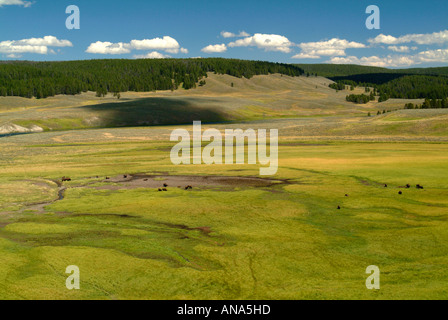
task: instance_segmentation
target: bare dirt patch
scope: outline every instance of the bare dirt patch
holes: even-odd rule
[[[289,184],[289,180],[270,179],[266,178],[254,177],[224,176],[210,176],[176,175],[153,175],[138,174],[134,175],[121,175],[102,181],[111,184],[97,187],[95,189],[102,189],[115,190],[124,189],[147,188],[183,188],[190,186],[193,188],[220,187],[230,187],[234,188],[243,187],[270,187],[280,185]]]

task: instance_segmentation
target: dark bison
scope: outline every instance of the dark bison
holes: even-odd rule
[[[418,184],[416,185],[417,189],[424,189],[424,187],[422,185]]]
[[[62,179],[62,182],[71,181],[71,178],[67,177],[63,176],[65,177],[62,177],[61,181]]]
[[[165,182],[163,185],[165,188],[168,187],[168,186]]]
[[[336,208],[339,210],[341,210],[341,207],[339,206]]]
[[[399,191],[398,194],[401,195],[404,193],[401,191]]]

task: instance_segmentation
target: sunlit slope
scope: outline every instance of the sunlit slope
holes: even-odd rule
[[[191,90],[162,91],[143,93],[123,92],[120,101],[110,95],[100,99],[91,92],[73,96],[58,96],[45,99],[30,99],[15,97],[0,97],[0,135],[15,132],[61,131],[75,129],[166,125],[190,124],[195,120],[212,123],[230,121],[243,121],[284,119],[319,118],[329,117],[326,121],[337,122],[335,130],[321,132],[321,125],[310,129],[313,134],[332,135],[341,130],[354,134],[358,131],[385,134],[442,135],[447,133],[441,124],[445,121],[446,111],[416,110],[402,110],[406,102],[421,103],[421,100],[391,99],[383,103],[373,102],[363,105],[347,102],[345,98],[350,93],[360,94],[364,92],[364,88],[357,88],[353,91],[347,90],[337,92],[327,86],[332,81],[325,78],[310,76],[293,77],[278,75],[262,75],[248,79],[210,73],[205,80],[206,84]],[[356,126],[356,130],[345,130],[347,122]],[[404,114],[391,123],[388,119],[393,118],[397,114]],[[383,115],[377,116],[378,111],[393,111]],[[418,119],[414,119],[413,113],[419,113]],[[376,126],[384,122],[390,126]],[[425,122],[424,127],[416,122]],[[368,117],[369,111],[373,117]]]

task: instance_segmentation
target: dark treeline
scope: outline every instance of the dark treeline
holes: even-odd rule
[[[369,87],[374,88],[375,95],[380,96],[379,101],[384,101],[390,98],[423,99],[442,99],[448,97],[448,67],[426,68],[400,69],[390,69],[370,66],[350,65],[314,64],[300,64],[299,67],[303,68],[305,72],[316,73],[320,76],[326,77],[336,82],[329,86],[336,90],[344,90],[347,85],[351,87]]]
[[[396,74],[385,74],[383,80],[379,74],[370,74],[372,75],[355,76],[350,76],[340,80],[334,84],[329,86],[339,91],[347,85],[363,87],[373,87],[376,94],[380,96],[379,102],[384,101],[390,98],[407,99],[422,99],[426,98],[431,99],[442,99],[448,97],[448,77],[444,76],[410,75],[402,75],[396,79]],[[359,82],[353,79],[361,79],[362,78],[364,80]],[[372,82],[365,82],[366,79]]]
[[[137,60],[95,60],[56,62],[0,62],[0,96],[12,96],[44,98],[60,94],[73,95],[88,91],[95,91],[99,95],[104,95],[110,92],[116,93],[129,91],[146,92],[157,90],[175,90],[181,86],[185,89],[194,88],[201,79],[207,76],[207,72],[213,72],[219,74],[225,74],[240,78],[244,77],[249,79],[256,75],[263,75],[277,73],[290,76],[299,76],[304,73],[303,69],[293,65],[266,62],[216,58],[209,58],[205,59],[163,59],[153,60],[149,59]]]
[[[358,75],[383,74],[398,74],[402,76],[405,75],[443,75],[448,76],[448,67],[424,68],[400,69],[390,69],[379,67],[355,65],[339,64],[295,64],[307,72],[313,74],[317,74],[320,76],[329,78],[333,80],[337,79],[337,77],[344,77]],[[366,80],[367,83],[372,81]]]
[[[373,93],[372,91],[370,95],[360,94],[362,95],[354,95],[356,94],[348,95],[346,98],[347,101],[352,102],[359,104],[365,104],[369,102],[370,101],[374,101],[375,99],[375,95],[374,97]]]
[[[433,109],[444,108],[448,108],[448,99],[444,98],[445,99],[425,99],[424,103],[420,105],[414,105],[413,103],[409,103],[405,105],[405,109]]]

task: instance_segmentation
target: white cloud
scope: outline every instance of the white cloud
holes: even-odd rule
[[[436,50],[432,50],[421,52],[418,54],[416,56],[420,62],[424,63],[431,62],[435,62],[448,63],[448,49],[438,49]]]
[[[155,51],[142,55],[134,55],[133,58],[136,59],[157,59],[170,58],[170,56],[169,55],[165,55],[156,51]]]
[[[162,37],[164,38],[159,38],[139,40],[131,40],[130,43],[125,43],[121,42],[117,43],[105,42],[98,41],[89,45],[86,52],[90,53],[99,54],[124,54],[129,53],[133,50],[159,50],[164,51],[168,53],[176,54],[180,52],[184,54],[188,54],[188,49],[180,47],[179,43],[174,38],[167,36]],[[152,54],[152,52],[148,54]]]
[[[32,2],[31,1],[17,0],[0,0],[0,7],[8,5],[16,5],[23,6],[26,8],[31,6],[32,4]]]
[[[67,40],[60,40],[53,36],[46,36],[42,38],[34,38],[19,40],[14,42],[14,45],[23,45],[40,46],[61,47],[69,47],[73,46],[71,42]]]
[[[72,47],[73,45],[70,41],[66,40],[60,40],[53,36],[46,36],[42,38],[36,38],[24,39],[20,40],[4,41],[0,42],[0,53],[14,54],[23,53],[32,53],[41,54],[56,53],[52,50],[47,47]]]
[[[406,53],[410,51],[410,48],[407,46],[389,46],[388,49],[392,51],[397,52]]]
[[[280,35],[270,34],[263,34],[257,33],[252,36],[232,42],[227,45],[230,47],[243,47],[254,46],[260,49],[264,49],[266,51],[278,51],[286,53],[292,52],[290,47],[294,45],[289,39],[285,37]]]
[[[100,54],[123,54],[130,53],[130,45],[122,42],[118,43],[105,42],[97,41],[97,42],[90,44],[86,51],[87,53]]]
[[[443,30],[445,31],[436,32],[429,34],[410,34],[398,37],[393,37],[395,36],[381,34],[374,38],[367,40],[373,44],[398,44],[409,43],[414,42],[418,44],[423,45],[439,44],[448,43],[448,30]]]
[[[303,53],[302,51],[302,53],[294,55],[292,58],[293,59],[318,59],[321,57],[318,55]]]
[[[238,34],[233,33],[225,31],[222,31],[221,34],[222,37],[227,38],[244,37],[248,37],[251,35],[244,31],[242,31]]]
[[[359,58],[354,56],[344,57],[334,57],[328,62],[335,64],[353,64],[370,66],[383,67],[390,67],[409,66],[414,64],[414,61],[410,57],[402,56],[394,56],[388,55],[390,56],[384,57],[372,56]]]
[[[140,50],[162,50],[167,52],[176,54],[180,51],[180,46],[178,42],[173,38],[169,36],[164,36],[163,38],[159,38],[139,40],[131,40],[130,45],[133,49]]]
[[[225,44],[217,44],[215,45],[209,45],[201,50],[202,52],[209,53],[221,53],[227,51],[227,48]]]
[[[9,54],[8,53],[7,58],[16,59],[18,59],[22,57],[22,55],[20,54]]]
[[[350,42],[344,39],[333,38],[333,39],[326,41],[314,42],[302,43],[297,45],[302,49],[301,53],[294,56],[291,58],[298,59],[316,59],[322,56],[346,56],[345,50],[349,48],[366,48],[365,44],[354,42]]]
[[[372,56],[368,57],[363,57],[359,58],[354,56],[344,57],[334,57],[327,62],[335,64],[355,64],[371,66],[386,67],[406,67],[419,64],[426,63],[448,63],[448,49],[438,49],[436,50],[430,50],[418,53],[414,55],[389,55],[385,57]]]

